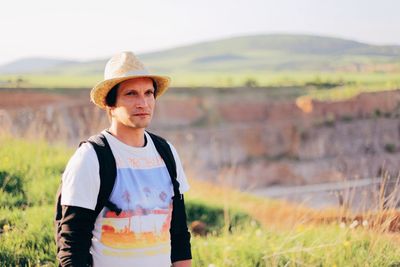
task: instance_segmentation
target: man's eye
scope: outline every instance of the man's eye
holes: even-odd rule
[[[154,93],[154,91],[147,91],[146,94],[149,95],[153,95]]]

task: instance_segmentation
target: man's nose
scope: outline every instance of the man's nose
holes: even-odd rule
[[[138,98],[136,102],[136,106],[139,107],[146,107],[147,105],[147,101],[145,97],[146,96],[138,96]]]

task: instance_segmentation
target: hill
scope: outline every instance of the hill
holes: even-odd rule
[[[6,64],[0,67],[0,74],[13,74],[37,72],[45,72],[52,69],[56,67],[64,67],[70,65],[74,65],[79,64],[79,62],[67,60],[58,59],[40,58],[26,58],[18,60]]]
[[[170,73],[196,73],[213,72],[222,73],[231,72],[238,73],[258,71],[276,72],[287,71],[362,71],[371,69],[375,70],[400,69],[400,46],[379,46],[343,39],[327,37],[303,35],[292,35],[275,34],[269,35],[244,36],[199,43],[167,50],[139,55],[149,68],[157,72]],[[41,58],[28,58],[9,63],[0,67],[0,74],[14,73],[15,74],[42,73],[65,75],[102,75],[106,59],[102,59],[93,61],[81,62]]]

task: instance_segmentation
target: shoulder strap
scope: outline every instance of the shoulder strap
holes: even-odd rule
[[[108,204],[108,200],[114,186],[115,181],[116,177],[116,162],[110,147],[105,136],[101,132],[100,134],[92,136],[85,142],[89,142],[93,147],[97,155],[99,163],[100,184],[100,188],[97,201],[96,208],[95,207],[96,216],[99,214],[103,207]]]
[[[166,165],[172,181],[174,192],[174,196],[172,199],[172,206],[173,204],[170,228],[169,230],[171,235],[171,254],[170,258],[172,263],[173,262],[184,259],[191,259],[190,236],[187,226],[187,218],[185,208],[183,195],[179,192],[179,183],[177,180],[177,176],[176,163],[170,146],[166,140],[158,136],[148,132],[152,139],[158,152],[163,159]]]
[[[151,137],[156,148],[156,149],[164,161],[168,170],[171,180],[173,187],[174,192],[174,196],[179,196],[180,194],[179,187],[179,183],[177,179],[177,175],[176,164],[171,148],[167,141],[163,138],[159,136],[149,132],[147,132],[150,136]]]

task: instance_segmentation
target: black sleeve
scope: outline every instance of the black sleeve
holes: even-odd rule
[[[71,206],[62,206],[62,218],[60,222],[60,239],[59,243],[60,249],[57,256],[60,266],[71,266],[78,267],[91,265],[92,258],[89,251],[91,246],[92,232],[95,220],[95,211],[79,207]]]
[[[173,263],[177,261],[192,259],[190,239],[191,237],[190,233],[187,227],[186,215],[184,202],[183,195],[173,196],[173,208],[172,215],[170,232],[171,236],[171,262]]]

